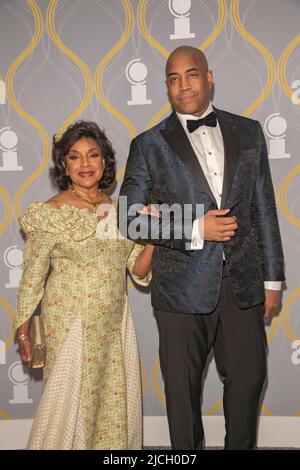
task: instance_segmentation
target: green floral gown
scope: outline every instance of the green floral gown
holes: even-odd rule
[[[47,348],[47,358],[44,370],[44,391],[34,420],[28,445],[32,449],[141,449],[141,397],[138,353],[134,328],[127,300],[126,277],[126,266],[130,271],[142,247],[122,237],[117,228],[117,201],[113,201],[109,215],[98,223],[97,214],[65,204],[58,210],[46,203],[31,203],[20,220],[20,224],[26,235],[22,278],[18,294],[15,328],[19,327],[32,315],[40,301],[45,328]],[[140,285],[149,285],[151,274],[143,279],[134,278]]]

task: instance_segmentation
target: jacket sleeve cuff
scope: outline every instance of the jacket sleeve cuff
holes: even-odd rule
[[[204,243],[204,241],[201,236],[199,229],[198,219],[195,219],[193,223],[191,238],[191,242],[190,249],[193,250],[199,250],[203,249]]]

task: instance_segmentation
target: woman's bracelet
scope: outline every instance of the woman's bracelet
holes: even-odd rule
[[[30,337],[29,336],[28,334],[22,334],[18,337],[17,338],[18,341],[22,341]]]

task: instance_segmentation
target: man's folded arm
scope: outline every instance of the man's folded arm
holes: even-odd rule
[[[193,208],[185,208],[179,205],[169,208],[164,204],[156,206],[160,209],[160,216],[146,214],[141,212],[145,206],[159,202],[154,200],[151,175],[144,158],[138,141],[134,139],[131,144],[124,180],[120,191],[119,202],[119,228],[122,235],[133,240],[146,243],[147,242],[179,250],[185,252],[190,249],[194,216],[193,212]]]

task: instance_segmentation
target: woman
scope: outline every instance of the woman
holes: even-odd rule
[[[45,203],[31,203],[19,221],[26,236],[22,278],[18,295],[15,322],[21,358],[27,364],[30,360],[30,340],[28,335],[30,318],[41,300],[41,305],[45,328],[47,348],[47,359],[44,371],[44,391],[33,425],[28,445],[29,449],[141,449],[141,399],[138,355],[134,329],[130,312],[127,305],[126,282],[126,266],[137,283],[148,286],[153,246],[149,245],[143,247],[121,237],[117,228],[116,201],[112,201],[103,191],[111,185],[115,176],[115,156],[110,143],[95,123],[82,121],[71,125],[59,139],[54,137],[52,155],[54,166],[50,173],[62,191]]]

